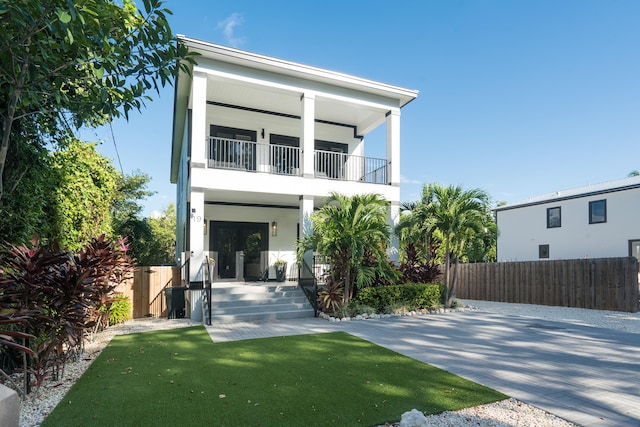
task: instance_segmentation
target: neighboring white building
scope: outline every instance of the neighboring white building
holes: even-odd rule
[[[323,204],[331,190],[345,194],[379,193],[392,203],[388,222],[394,226],[398,220],[400,196],[400,109],[418,96],[416,91],[179,36],[189,50],[200,54],[190,76],[182,72],[175,81],[171,174],[171,182],[177,183],[177,252],[181,264],[188,266],[189,282],[193,290],[203,283],[203,264],[207,257],[216,261],[215,275],[220,280],[250,280],[262,277],[275,278],[273,263],[278,256],[288,261],[288,276],[295,279],[298,275],[295,260],[295,242],[308,228],[308,216]],[[368,133],[381,126],[386,126],[386,146],[380,151],[387,154],[382,158],[367,157],[364,140]]]
[[[496,208],[496,218],[499,231],[497,246],[497,261],[525,261],[545,259],[572,259],[634,256],[640,259],[640,177],[632,177],[624,179],[552,193],[521,202]]]

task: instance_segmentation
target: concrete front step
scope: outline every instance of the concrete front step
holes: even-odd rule
[[[213,299],[213,303],[212,307],[222,309],[226,308],[241,307],[249,305],[256,306],[267,306],[273,304],[291,303],[292,304],[303,304],[309,301],[305,296],[296,295],[292,296],[282,297],[268,297],[266,296],[259,299],[244,298],[242,299],[219,299],[214,296]]]
[[[283,303],[261,304],[255,304],[222,308],[220,307],[216,307],[215,302],[212,308],[212,315],[225,314],[241,314],[254,313],[258,314],[270,312],[291,311],[297,311],[306,310],[310,307],[308,303],[293,303],[281,302]]]
[[[212,287],[212,323],[218,322],[222,323],[252,321],[261,321],[307,317],[314,317],[314,311],[302,290],[295,284],[240,284],[231,283],[227,284],[217,284]],[[205,304],[204,313],[207,313],[208,308]]]
[[[264,313],[242,314],[235,314],[231,315],[227,314],[223,315],[212,315],[212,324],[219,323],[255,322],[260,321],[276,320],[298,318],[313,317],[314,313],[313,309],[302,311],[298,310],[292,311],[288,311]]]
[[[241,295],[250,294],[265,294],[277,292],[284,292],[295,291],[300,288],[294,284],[266,284],[262,285],[226,284],[214,284],[212,287],[212,292],[218,294],[243,294]]]
[[[262,292],[251,292],[243,294],[239,293],[224,293],[216,292],[216,289],[212,289],[212,298],[216,301],[251,301],[264,300],[274,298],[295,298],[300,296],[299,290],[290,290],[282,292],[274,292],[270,293]]]

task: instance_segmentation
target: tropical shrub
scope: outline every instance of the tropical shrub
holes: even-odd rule
[[[326,313],[333,313],[343,305],[344,296],[342,283],[339,283],[328,277],[326,287],[318,291],[317,299],[318,305],[318,309]]]
[[[423,259],[414,243],[407,243],[405,249],[405,261],[399,265],[399,269],[402,275],[402,279],[404,283],[434,283],[440,272],[439,266],[437,264],[434,257],[431,257],[428,261]]]
[[[25,344],[34,355],[30,370],[35,378],[36,385],[40,385],[48,373],[52,373],[56,378],[62,371],[67,358],[81,352],[84,334],[103,321],[105,315],[100,308],[110,302],[114,287],[131,273],[133,267],[130,259],[126,254],[126,241],[115,242],[102,236],[94,239],[76,255],[60,249],[57,245],[50,247],[41,246],[35,237],[30,246],[17,246],[6,244],[0,246],[0,311],[22,319],[20,332],[34,337],[29,344]],[[3,344],[8,347],[11,342],[6,337]]]
[[[402,304],[417,309],[428,309],[440,306],[442,304],[444,296],[444,289],[442,285],[436,284],[405,284],[382,287],[373,287],[362,289],[353,300],[353,304],[360,303],[374,308],[377,312],[382,313],[395,305]]]
[[[348,305],[348,313],[349,317],[353,317],[364,314],[369,315],[377,313],[376,309],[370,306],[352,301]]]
[[[365,287],[387,286],[401,283],[402,275],[398,267],[385,256],[382,260],[378,259],[376,254],[369,248],[366,247],[361,265],[362,274],[368,277]],[[358,289],[356,289],[353,295],[357,294]],[[428,281],[423,282],[427,283]]]
[[[131,305],[130,300],[128,296],[121,294],[117,294],[113,299],[113,301],[108,309],[109,323],[110,326],[118,324],[130,319]]]

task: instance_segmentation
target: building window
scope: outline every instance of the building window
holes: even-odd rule
[[[602,200],[593,201],[589,202],[589,224],[603,223],[607,223],[606,199]]]
[[[635,239],[637,240],[629,240],[629,256],[631,256],[637,258],[640,263],[640,239]]]
[[[561,227],[561,207],[553,207],[547,209],[547,228],[557,228]]]
[[[542,259],[548,259],[549,257],[549,245],[547,244],[543,244],[545,245],[539,245],[539,258]]]

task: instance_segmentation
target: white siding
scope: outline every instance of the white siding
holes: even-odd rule
[[[626,190],[586,196],[565,200],[558,200],[532,205],[497,211],[497,221],[499,230],[498,243],[498,261],[509,261],[538,260],[538,251],[539,245],[549,244],[549,259],[567,259],[629,256],[629,240],[640,239],[640,222],[637,215],[640,210],[640,187]],[[589,201],[606,200],[607,216],[607,223],[589,224]],[[561,228],[546,228],[547,208],[561,207]]]

